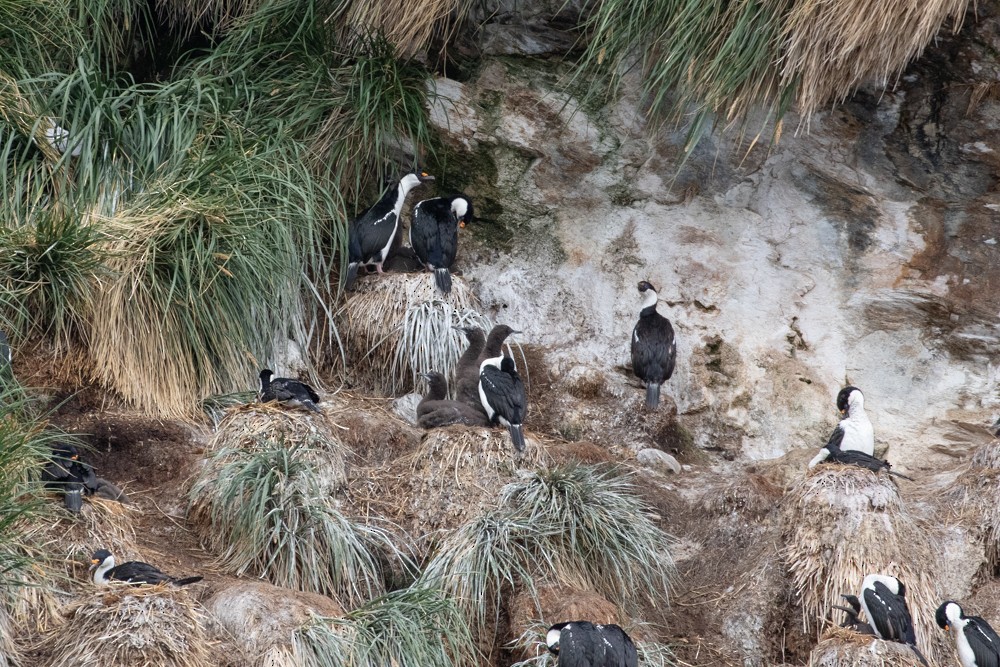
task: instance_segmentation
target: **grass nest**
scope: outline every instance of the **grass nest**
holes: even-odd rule
[[[885,574],[898,577],[907,587],[907,597],[921,651],[932,661],[942,649],[934,616],[940,597],[930,576],[935,570],[938,558],[922,528],[907,513],[895,484],[888,476],[849,466],[819,466],[789,490],[783,503],[782,526],[784,541],[784,559],[801,604],[804,631],[818,634],[831,615],[831,606],[842,604],[841,594],[857,594],[866,574]]]
[[[974,452],[967,470],[960,475],[949,492],[960,510],[960,517],[979,535],[983,545],[987,571],[994,572],[1000,571],[1000,441],[993,441],[981,447]]]
[[[536,468],[548,459],[547,454],[536,440],[530,439],[524,453],[517,457],[507,430],[455,425],[428,431],[415,452],[400,458],[386,466],[367,471],[352,481],[350,493],[352,501],[364,512],[385,516],[415,536],[419,543],[425,545],[441,533],[455,528],[480,512],[496,506],[498,496],[504,485],[514,480],[518,468]]]
[[[165,587],[116,585],[106,590],[88,595],[67,610],[68,622],[62,624],[41,640],[39,650],[48,657],[48,667],[77,667],[81,665],[155,665],[159,667],[215,667],[219,662],[205,630],[205,619],[196,601],[183,590]]]
[[[479,305],[471,287],[460,277],[454,277],[451,293],[446,295],[436,289],[432,277],[425,273],[403,274],[393,273],[358,281],[355,293],[350,296],[338,317],[338,330],[345,342],[347,363],[353,370],[355,381],[384,395],[397,395],[411,391],[418,385],[419,374],[435,370],[444,373],[452,384],[454,366],[467,344],[464,333],[453,327],[478,326],[488,331],[493,324],[478,311]]]
[[[808,667],[924,667],[911,648],[903,644],[878,640],[869,635],[863,635],[840,627],[832,627],[825,632],[821,640],[809,655]]]

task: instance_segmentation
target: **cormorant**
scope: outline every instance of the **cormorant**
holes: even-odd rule
[[[491,423],[500,423],[508,428],[515,448],[518,452],[523,452],[525,448],[522,424],[526,414],[527,402],[525,387],[518,374],[512,357],[499,356],[482,362],[480,374],[479,391],[481,402]]]
[[[966,616],[958,603],[953,601],[944,601],[936,611],[937,624],[946,631],[951,630],[955,638],[958,654],[962,667],[1000,667],[1000,638],[987,621],[977,616]]]
[[[319,395],[307,384],[299,381],[281,377],[272,379],[273,371],[265,369],[260,372],[259,400],[264,403],[275,400],[288,405],[304,407],[312,411],[321,412],[317,405],[320,401]]]
[[[445,293],[450,293],[452,283],[449,269],[454,262],[458,243],[458,228],[466,225],[473,217],[471,201],[461,194],[451,197],[427,199],[415,205],[409,232],[410,244],[423,265],[434,272],[436,287]]]
[[[830,437],[830,443],[835,442],[841,451],[857,451],[872,457],[874,453],[874,437],[872,425],[864,409],[864,396],[860,389],[853,386],[847,386],[840,391],[837,398],[837,405],[840,413],[847,416],[839,422]],[[825,446],[810,462],[807,467],[811,468],[827,459],[830,455],[830,450]]]
[[[834,605],[833,608],[844,611],[846,615],[845,621],[839,625],[843,628],[849,628],[861,634],[870,635],[875,635],[873,628],[867,623],[860,621],[859,616],[861,612],[861,604],[858,598],[853,595],[841,595],[848,603],[851,607],[846,607]]]
[[[847,465],[854,465],[865,468],[877,474],[880,470],[884,470],[890,475],[913,481],[911,477],[891,470],[891,464],[887,461],[881,460],[859,451],[842,451],[832,437],[824,448],[824,451],[828,453],[823,462]]]
[[[478,410],[482,409],[478,391],[480,367],[479,356],[485,347],[486,339],[484,331],[478,327],[459,327],[465,334],[468,342],[468,346],[459,359],[455,368],[456,388],[456,400],[468,404]]]
[[[614,624],[596,625],[586,621],[574,621],[553,625],[546,633],[546,643],[550,652],[558,656],[559,667],[638,667],[637,651],[632,640],[622,628]]]
[[[886,575],[867,575],[864,580],[859,598],[862,606],[877,637],[883,640],[901,643],[909,645],[923,664],[928,664],[916,646],[916,640],[912,620],[905,598],[906,587],[895,577]]]
[[[633,330],[631,342],[631,352],[633,371],[646,385],[646,407],[654,410],[658,405],[661,384],[670,378],[675,368],[676,356],[676,344],[673,329],[669,320],[657,312],[656,307],[658,296],[652,284],[647,281],[638,282],[638,291],[644,295],[639,318]]]
[[[198,576],[179,578],[168,575],[152,565],[138,561],[131,561],[115,566],[115,559],[107,549],[101,549],[92,554],[91,567],[94,571],[93,580],[96,585],[106,585],[113,580],[137,584],[154,584],[168,583],[178,586],[182,586],[201,581],[204,577]]]
[[[421,401],[417,408],[418,423],[421,427],[430,429],[459,423],[472,426],[488,426],[489,422],[484,412],[464,403],[447,399],[447,385],[445,377],[436,370],[428,373],[422,374],[429,384],[428,392]]]
[[[77,513],[82,509],[82,497],[85,492],[92,493],[98,488],[98,480],[92,466],[80,460],[79,450],[74,446],[67,444],[59,444],[53,447],[50,460],[42,470],[41,479],[46,489],[62,492],[66,508],[72,512]]]
[[[382,266],[387,258],[399,227],[399,216],[408,193],[417,185],[434,178],[425,172],[405,174],[396,187],[387,189],[378,202],[366,210],[350,223],[348,241],[349,263],[345,279],[345,289],[351,289],[357,277],[358,268],[362,265],[374,265],[379,274],[383,272]]]

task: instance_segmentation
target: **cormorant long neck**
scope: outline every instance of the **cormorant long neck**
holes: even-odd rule
[[[506,339],[511,333],[504,329],[493,328],[487,338],[483,353],[488,358],[500,357],[501,353],[502,347]],[[497,365],[499,368],[499,358]]]
[[[656,306],[658,299],[657,293],[652,289],[648,289],[644,292],[644,296],[640,313],[641,316],[647,316],[656,312]]]
[[[406,198],[409,192],[415,187],[420,184],[420,180],[413,174],[409,174],[400,180],[397,189],[397,195],[393,211],[396,216],[397,222]]]
[[[864,396],[859,392],[855,392],[858,394],[856,398],[853,402],[849,402],[847,419],[856,420],[868,420],[864,406]]]
[[[94,584],[101,585],[107,583],[106,573],[114,567],[115,563],[113,556],[109,556],[98,566],[94,574],[93,578]]]

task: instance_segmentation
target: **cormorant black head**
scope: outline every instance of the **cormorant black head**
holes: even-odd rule
[[[69,444],[61,443],[52,448],[52,459],[77,460],[79,457],[79,450],[74,446]]]
[[[111,552],[105,549],[99,549],[92,554],[91,562],[92,568],[97,567],[104,563],[107,559],[112,557]]]
[[[953,618],[957,619],[964,615],[960,606],[954,601],[949,600],[944,602],[937,608],[935,616],[937,624],[944,630],[949,630]]]
[[[854,595],[846,595],[842,595],[842,596],[856,613],[860,613],[861,609],[860,601],[858,597]]]
[[[259,377],[262,381],[269,382],[273,374],[273,370],[264,368],[259,374]]]
[[[656,291],[654,287],[650,282],[646,281],[640,281],[638,284],[638,289],[642,294],[649,290]]]
[[[839,391],[837,398],[837,407],[841,414],[847,414],[851,405],[851,401],[850,399],[852,392],[858,391],[863,400],[863,393],[857,387],[848,385]]]
[[[464,228],[467,224],[471,223],[474,217],[472,202],[466,196],[460,195],[453,198],[451,207],[458,220],[458,224],[459,228]]]
[[[512,357],[504,356],[501,361],[500,368],[503,372],[510,373],[516,373],[516,365]]]
[[[503,324],[501,325],[497,325],[491,329],[490,334],[491,337],[497,337],[504,340],[512,334],[517,334],[522,332],[515,329],[507,325]]]

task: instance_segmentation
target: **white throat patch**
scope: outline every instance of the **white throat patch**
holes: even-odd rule
[[[561,633],[561,629],[551,629],[547,632],[546,639],[546,644],[550,650],[557,650],[559,646],[559,641]]]
[[[649,307],[657,305],[658,296],[655,290],[649,289],[643,293],[642,309],[645,309]]]

